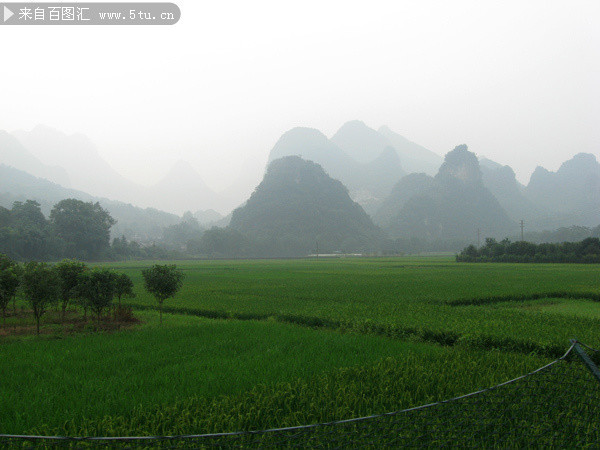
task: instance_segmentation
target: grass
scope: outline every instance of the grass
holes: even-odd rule
[[[201,432],[299,424],[303,422],[338,419],[405,407],[464,393],[511,378],[541,365],[545,358],[498,352],[477,352],[457,351],[434,345],[390,340],[376,336],[364,336],[312,330],[274,322],[226,321],[167,315],[164,326],[160,328],[149,315],[148,324],[135,331],[73,336],[51,340],[33,340],[1,346],[0,420],[5,432],[89,433],[183,433],[193,416],[194,429],[187,432]],[[172,412],[165,423],[157,419],[166,408]]]
[[[230,261],[198,261],[176,262],[187,273],[181,293],[164,303],[171,312],[160,327],[154,299],[142,290],[141,270],[151,262],[110,264],[115,270],[127,273],[134,280],[137,297],[127,300],[143,323],[137,328],[106,333],[52,334],[38,338],[0,338],[0,421],[3,433],[25,433],[90,435],[167,434],[215,432],[304,424],[395,410],[463,394],[521,375],[564,353],[572,336],[598,348],[600,319],[600,279],[597,265],[456,264],[446,256],[422,258]]]
[[[524,301],[529,297],[547,297],[558,291],[573,296],[600,297],[600,278],[597,266],[564,264],[457,264],[449,259],[436,258],[355,259],[270,261],[227,261],[185,262],[179,265],[187,275],[184,287],[176,298],[167,300],[165,307],[173,312],[186,312],[208,317],[264,319],[268,317],[310,325],[327,322],[334,328],[369,330],[389,336],[416,336],[425,341],[448,343],[462,342],[477,347],[501,347],[528,352],[537,351],[550,356],[560,356],[569,338],[576,336],[594,345],[600,344],[600,337],[596,331],[600,325],[599,318],[593,315],[531,315],[507,306],[506,300],[512,298]],[[124,271],[134,278],[138,287],[137,297],[128,303],[138,307],[154,307],[154,299],[141,290],[140,270],[148,263],[116,265],[116,269]],[[451,302],[464,302],[455,306]]]

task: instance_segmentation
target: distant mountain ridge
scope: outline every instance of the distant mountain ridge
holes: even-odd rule
[[[600,222],[600,164],[593,154],[580,153],[562,164],[555,173],[538,166],[526,187],[518,182],[512,169],[485,158],[473,159],[470,153],[452,153],[449,161],[436,154],[383,126],[376,130],[358,120],[345,123],[330,139],[317,129],[300,127],[291,129],[282,135],[269,154],[270,163],[283,157],[296,155],[320,165],[329,176],[342,182],[352,199],[360,204],[376,223],[391,232],[392,236],[407,236],[412,233],[434,239],[448,235],[448,230],[455,225],[465,230],[474,226],[454,216],[448,205],[454,205],[457,212],[464,207],[463,215],[483,231],[512,229],[518,220],[525,220],[526,232],[572,226],[596,227]],[[155,224],[173,225],[184,211],[218,210],[225,217],[205,223],[225,226],[230,220],[229,209],[242,203],[238,189],[251,194],[256,176],[261,170],[264,159],[246,161],[236,188],[222,193],[212,191],[188,162],[179,161],[153,186],[145,187],[127,180],[102,159],[93,143],[83,135],[68,135],[44,126],[37,126],[31,132],[0,133],[0,164],[15,167],[24,173],[4,170],[0,186],[0,202],[8,206],[14,199],[37,198],[46,209],[54,202],[70,196],[88,201],[97,199],[121,216],[115,229],[134,230],[128,224],[139,224],[145,236],[155,235]],[[127,202],[142,206],[149,205],[178,215],[131,206]],[[478,213],[495,218],[489,223],[480,222]],[[468,202],[478,205],[474,209],[469,207]],[[79,186],[90,186],[90,192]],[[473,230],[462,234],[473,236]]]
[[[348,187],[351,197],[372,215],[387,196],[396,182],[407,173],[403,165],[405,160],[413,167],[423,168],[429,172],[435,172],[441,163],[442,158],[414,143],[393,132],[386,127],[382,127],[385,135],[369,127],[360,121],[356,120],[345,123],[330,140],[319,130],[307,128],[295,128],[283,134],[270,152],[269,161],[285,156],[296,155],[321,165],[330,176],[341,181]]]
[[[546,215],[545,211],[531,200],[525,195],[525,187],[517,181],[514,171],[509,166],[493,165],[481,163],[482,179],[484,184],[499,202],[506,211],[510,218],[516,221],[522,219],[528,222],[528,226],[536,226],[540,225]]]
[[[98,202],[118,221],[111,230],[112,237],[124,235],[131,240],[146,241],[161,238],[163,228],[180,222],[181,217],[151,208],[141,208],[125,203],[92,196],[84,192],[64,187],[44,179],[35,177],[23,171],[5,165],[0,163],[0,205],[9,209],[14,201],[37,200],[40,204],[43,212],[47,215],[55,204],[64,199],[73,198],[88,202]]]
[[[70,180],[66,170],[60,167],[53,165],[46,165],[21,144],[17,138],[3,130],[0,130],[0,163],[10,166],[19,168],[28,172],[38,177],[44,178],[54,182],[62,184],[68,187],[70,186]]]
[[[254,242],[263,242],[274,253],[282,256],[307,254],[316,252],[318,247],[321,252],[348,251],[362,251],[375,248],[380,237],[380,232],[360,206],[351,200],[346,187],[339,181],[329,177],[320,165],[296,156],[287,156],[271,162],[262,181],[243,207],[236,209],[232,214],[230,227],[252,238]]]
[[[39,124],[30,131],[16,131],[12,134],[22,143],[24,147],[42,161],[60,166],[68,173],[70,181],[69,187],[86,192],[92,195],[120,199],[125,201],[138,203],[143,187],[127,179],[118,173],[100,156],[96,147],[88,138],[81,134],[68,135],[52,128]],[[15,167],[29,172],[28,167]]]
[[[432,240],[457,239],[473,239],[479,229],[484,236],[501,237],[509,233],[515,226],[497,200],[483,183],[481,170],[476,156],[464,144],[457,147],[446,155],[443,163],[435,177],[431,178],[424,174],[410,176],[400,181],[393,191],[393,196],[384,203],[376,215],[392,237],[415,237]]]
[[[155,184],[149,187],[145,193],[156,207],[164,210],[177,211],[191,211],[197,209],[198,204],[207,209],[219,209],[222,198],[208,187],[197,172],[187,162],[180,160],[172,167],[165,177]],[[146,203],[151,202],[146,199]]]
[[[386,138],[391,146],[397,151],[404,169],[409,173],[425,173],[431,175],[435,174],[443,162],[443,157],[421,146],[394,132],[388,126],[383,126],[378,129],[379,133]]]
[[[547,210],[559,225],[565,226],[572,225],[594,226],[600,223],[600,164],[592,153],[578,153],[571,159],[563,163],[557,172],[551,172],[539,166],[534,171],[526,188],[525,193],[530,200]],[[569,224],[564,221],[573,220]]]
[[[100,155],[95,145],[85,136],[81,134],[68,135],[46,126],[38,125],[30,131],[15,131],[12,135],[5,132],[0,132],[0,162],[67,187],[88,193],[93,196],[118,200],[144,207],[152,207],[178,214],[199,209],[221,209],[226,199],[213,191],[205,184],[200,175],[191,168],[190,164],[182,161],[177,162],[162,179],[150,187],[146,187],[131,181],[114,170]],[[53,163],[49,167],[44,163]]]

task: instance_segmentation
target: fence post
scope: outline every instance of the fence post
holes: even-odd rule
[[[576,339],[571,339],[571,344],[572,342],[574,348],[579,356],[595,378],[600,382],[600,371],[584,350],[581,347]]]

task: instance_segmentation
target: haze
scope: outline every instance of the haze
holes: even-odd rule
[[[175,27],[0,27],[2,55],[0,129],[12,131],[44,124],[69,133],[82,132],[97,144],[101,156],[126,177],[148,185],[160,179],[177,160],[188,160],[213,190],[225,189],[242,170],[251,171],[259,182],[269,152],[281,134],[297,125],[318,128],[330,137],[346,120],[359,119],[375,129],[384,125],[440,155],[465,142],[477,154],[513,167],[520,181],[526,183],[537,164],[556,171],[560,163],[583,151],[600,157],[600,88],[598,84],[600,29],[597,25],[600,3],[596,1],[418,1],[199,2],[179,0],[182,19]]]

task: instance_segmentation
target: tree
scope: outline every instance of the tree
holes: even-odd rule
[[[89,306],[88,295],[88,288],[89,284],[90,272],[86,270],[77,275],[77,283],[73,290],[73,301],[77,304],[83,309],[84,313],[84,320],[87,320],[87,314]]]
[[[130,298],[135,297],[135,293],[133,291],[133,283],[130,277],[123,273],[115,275],[115,294],[118,299],[118,305],[121,309],[121,297],[128,297]]]
[[[174,265],[155,265],[142,271],[146,290],[154,296],[159,304],[160,322],[162,325],[162,306],[165,299],[173,297],[182,286],[184,276],[183,272]]]
[[[75,199],[65,199],[56,204],[50,214],[50,219],[58,236],[68,242],[73,244],[76,254],[84,259],[98,259],[110,246],[110,228],[117,222],[102,208],[99,203],[85,202]]]
[[[62,312],[62,320],[64,323],[66,312],[66,310],[71,299],[75,298],[76,292],[76,288],[80,280],[80,274],[84,272],[87,268],[85,264],[78,261],[65,259],[57,264],[55,267],[60,279],[60,297]]]
[[[41,230],[45,229],[47,225],[47,222],[41,210],[41,206],[37,201],[31,200],[26,200],[25,202],[15,201],[12,206],[11,215],[13,225],[17,228],[25,228]]]
[[[116,278],[115,273],[107,269],[96,268],[80,278],[81,282],[79,294],[84,298],[91,309],[96,315],[99,323],[101,317],[102,311],[111,305],[113,299],[115,294],[115,282]]]
[[[11,299],[14,299],[20,282],[19,275],[18,266],[5,255],[0,254],[0,309],[2,309],[3,319],[4,325],[6,320],[6,309]]]
[[[36,325],[38,336],[40,332],[40,321],[49,306],[58,301],[60,293],[60,280],[56,271],[45,263],[30,262],[25,265],[22,277],[23,292],[33,311],[36,319]]]

